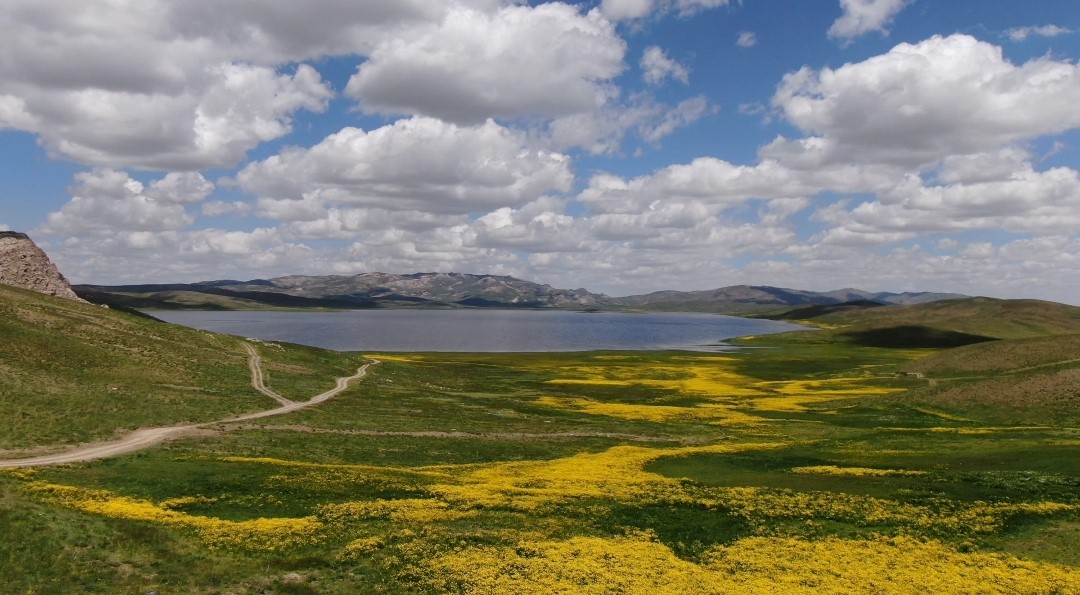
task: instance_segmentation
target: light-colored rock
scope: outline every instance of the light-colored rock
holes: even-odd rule
[[[45,253],[24,233],[4,231],[0,233],[0,283],[30,290],[49,295],[82,302],[72,289],[69,283]]]

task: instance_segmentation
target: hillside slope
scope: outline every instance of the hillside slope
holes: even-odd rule
[[[961,413],[964,417],[1007,426],[1045,423],[1050,419],[1065,423],[1080,423],[1080,308],[1046,301],[971,298],[905,306],[851,307],[797,309],[782,317],[819,326],[819,330],[773,335],[748,341],[755,345],[801,343],[829,349],[841,345],[926,349],[924,357],[919,357],[920,351],[911,351],[916,358],[902,369],[926,382],[902,394],[881,398],[907,407]]]
[[[819,319],[828,324],[849,325],[857,329],[892,327],[909,325],[923,326],[999,339],[1011,339],[1080,333],[1080,307],[1038,300],[1009,300],[978,297],[972,298],[940,301],[922,304],[841,312]]]
[[[267,408],[268,400],[252,389],[242,339],[171,325],[83,303],[61,299],[0,284],[0,450],[75,443],[111,437],[117,432],[148,426],[213,419]],[[328,388],[329,379],[351,373],[358,356],[289,345],[262,349],[268,361],[268,382],[284,394],[304,395]]]
[[[874,346],[926,348],[955,347],[1003,339],[1018,339],[1080,334],[1080,307],[1037,300],[1007,300],[979,297],[900,306],[877,306],[866,303],[828,307],[811,306],[796,309],[772,318],[799,321],[815,326],[821,330],[796,333],[776,340],[795,340],[805,342],[843,342]]]

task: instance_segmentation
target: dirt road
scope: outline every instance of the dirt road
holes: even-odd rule
[[[286,406],[293,404],[294,402],[285,398],[265,385],[264,375],[261,366],[261,358],[253,347],[246,341],[243,345],[249,356],[249,367],[252,379],[251,384],[256,390],[280,403],[281,405]]]
[[[91,444],[79,447],[67,452],[30,458],[11,460],[0,460],[0,467],[26,467],[52,465],[93,460],[115,456],[151,447],[168,439],[196,432],[200,429],[215,424],[250,420],[285,414],[321,403],[335,396],[346,389],[352,381],[364,378],[370,365],[380,363],[376,359],[360,367],[354,375],[337,379],[335,388],[315,396],[308,401],[296,402],[288,400],[265,386],[261,366],[261,359],[253,348],[245,342],[244,347],[248,352],[253,388],[281,403],[281,407],[203,423],[139,429],[118,440]]]

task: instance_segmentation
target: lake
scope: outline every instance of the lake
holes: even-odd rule
[[[721,342],[732,337],[782,332],[805,328],[790,323],[697,313],[592,313],[557,311],[478,310],[365,310],[334,312],[259,311],[152,311],[152,315],[166,321],[200,329],[266,340],[289,342],[345,351],[410,352],[436,351],[447,352],[549,352],[603,350],[653,350],[672,349],[702,351],[725,351],[733,348]]]

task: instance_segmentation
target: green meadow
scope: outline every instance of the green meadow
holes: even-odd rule
[[[365,379],[322,405],[278,417],[212,425],[199,434],[117,458],[51,467],[0,469],[0,591],[7,593],[745,593],[898,592],[1080,593],[1080,346],[1073,312],[1001,315],[1001,306],[975,302],[969,321],[951,328],[941,321],[963,319],[956,303],[944,314],[838,313],[811,319],[821,330],[740,340],[745,349],[730,353],[612,352],[549,354],[341,354],[287,345],[257,344],[271,388],[295,400],[323,392],[365,360],[378,359]],[[69,305],[3,288],[0,442],[5,458],[108,437],[133,427],[221,418],[274,406],[251,388],[241,341],[75,304]]]

